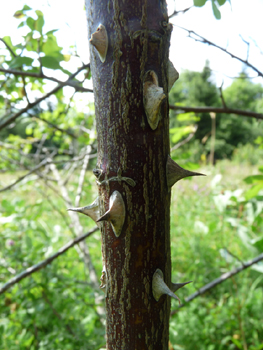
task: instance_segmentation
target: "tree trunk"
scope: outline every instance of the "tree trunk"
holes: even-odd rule
[[[148,349],[157,350],[168,349],[170,298],[166,295],[160,296],[161,270],[167,285],[171,284],[170,233],[170,188],[167,183],[166,174],[166,165],[169,153],[168,82],[168,55],[171,27],[168,23],[166,4],[164,0],[86,0],[89,34],[91,38],[91,68],[93,80],[98,143],[98,158],[96,174],[99,192],[100,224],[102,236],[102,252],[105,269],[102,280],[106,295],[106,320],[107,350],[141,350]],[[156,279],[156,290],[153,296],[152,283],[154,275]]]

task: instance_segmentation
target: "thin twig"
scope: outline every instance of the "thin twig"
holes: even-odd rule
[[[1,38],[0,37],[0,41],[2,41],[4,43],[6,47],[13,57],[17,57],[17,56],[8,44]]]
[[[170,151],[172,152],[173,151],[177,149],[183,145],[187,143],[192,139],[196,132],[198,128],[197,124],[196,126],[195,124],[195,128],[193,132],[188,135],[188,137],[180,142],[179,142],[172,147]]]
[[[64,323],[65,323],[65,326],[69,333],[75,337],[76,337],[76,336],[71,327],[66,323],[65,322],[62,317],[54,307],[53,305],[47,296],[47,295],[43,289],[42,294],[42,296],[46,303],[48,304],[51,309],[53,313],[58,319]]]
[[[263,72],[260,71],[246,59],[246,60],[243,59],[238,56],[237,56],[230,52],[226,49],[212,42],[198,34],[195,31],[186,29],[186,28],[177,25],[173,25],[179,28],[188,32],[190,38],[194,39],[196,41],[215,47],[220,50],[231,56],[231,57],[236,59],[243,63],[249,67],[256,72],[257,72],[258,76],[259,76],[263,77]]]
[[[174,12],[169,16],[169,20],[170,19],[175,16],[179,14],[179,13],[183,13],[183,14],[187,12],[189,10],[195,6],[191,6],[183,10],[178,11],[174,10]]]
[[[225,110],[226,108],[227,110],[227,106],[223,95],[223,81],[221,85],[219,88],[220,96],[222,103],[222,104]]]
[[[98,227],[95,227],[86,233],[72,240],[65,245],[61,248],[60,247],[59,251],[48,258],[28,268],[27,269],[11,279],[0,288],[0,295],[25,278],[29,276],[43,268],[54,261],[57,258],[71,248],[85,239],[98,230]]]
[[[16,184],[20,182],[28,176],[35,172],[43,166],[47,164],[47,163],[51,161],[51,159],[49,158],[47,158],[45,159],[35,167],[27,173],[16,180],[16,181],[9,185],[1,189],[0,188],[0,192],[2,192],[10,189],[16,185]]]
[[[215,112],[216,113],[235,114],[258,119],[262,119],[263,121],[263,114],[250,111],[246,111],[242,110],[229,108],[215,107],[205,107],[207,106],[201,107],[197,107],[179,106],[175,106],[171,105],[170,104],[169,109],[176,110],[180,110],[186,112],[205,113]]]
[[[37,79],[44,79],[52,81],[60,84],[64,86],[69,86],[73,87],[76,91],[81,92],[93,92],[93,90],[91,89],[85,88],[79,85],[78,84],[77,82],[73,81],[68,81],[68,80],[64,82],[53,77],[46,76],[45,74],[41,73],[34,73],[26,71],[22,71],[13,69],[8,69],[0,68],[0,72],[2,72],[6,74],[12,74],[16,76],[29,77],[33,77]]]
[[[63,133],[65,133],[72,137],[72,138],[77,139],[77,136],[72,133],[69,131],[65,129],[62,129],[56,125],[47,120],[36,115],[33,115],[29,114],[33,117],[41,121],[42,121],[50,126],[55,129]]]
[[[77,193],[75,200],[75,207],[78,207],[80,202],[82,190],[84,182],[86,169],[87,169],[90,157],[91,147],[89,144],[86,148],[86,153],[83,161],[83,165],[81,170],[79,178],[79,182],[78,186]]]
[[[255,264],[263,260],[263,253],[254,258],[246,262],[243,262],[242,265],[230,271],[223,274],[218,278],[209,283],[202,287],[197,291],[185,299],[183,304],[180,305],[177,310],[173,310],[170,315],[172,315],[178,312],[180,308],[184,307],[186,304],[211,289],[225,281],[235,275]]]

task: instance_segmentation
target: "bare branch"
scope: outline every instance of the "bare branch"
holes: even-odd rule
[[[17,56],[8,44],[1,38],[0,37],[0,41],[2,41],[6,47],[13,57],[17,57]]]
[[[52,159],[49,158],[45,159],[35,167],[27,173],[19,178],[14,182],[6,187],[2,188],[0,191],[1,192],[8,190],[15,186],[16,184],[20,182],[28,176],[35,172],[43,166],[50,162],[51,160]]]
[[[201,107],[196,107],[180,106],[176,106],[170,105],[169,108],[173,110],[180,110],[186,112],[204,113],[208,113],[213,112],[217,113],[234,114],[263,120],[263,114],[258,113],[250,111],[246,111],[242,110],[229,108],[211,107],[205,107],[207,106]]]
[[[170,151],[172,152],[173,151],[177,149],[183,145],[187,143],[192,139],[196,132],[198,128],[198,127],[196,124],[194,131],[188,135],[188,137],[180,142],[179,142],[172,147]]]
[[[238,56],[237,56],[230,52],[226,49],[212,42],[198,34],[194,31],[193,30],[189,30],[180,26],[176,25],[173,25],[179,28],[188,32],[190,38],[194,39],[196,41],[215,47],[229,55],[233,58],[237,59],[238,60],[246,65],[256,72],[257,72],[258,76],[259,76],[263,77],[263,72],[260,71],[246,59],[246,60],[243,59]]]
[[[191,6],[183,10],[178,11],[174,10],[174,12],[169,16],[169,20],[170,19],[175,16],[179,14],[179,13],[183,13],[183,14],[187,12],[189,10],[195,6]]]
[[[44,79],[59,83],[60,84],[64,86],[69,86],[73,87],[76,91],[81,92],[94,92],[92,91],[94,90],[85,88],[79,85],[77,82],[68,80],[64,82],[53,77],[46,76],[45,74],[41,73],[34,73],[26,71],[22,71],[13,69],[8,69],[0,68],[0,72],[2,72],[6,74],[12,74],[16,76],[29,77],[33,77],[37,79]]]
[[[95,227],[88,232],[72,240],[66,244],[66,245],[59,249],[59,251],[48,258],[44,260],[39,263],[32,266],[28,268],[27,269],[11,279],[0,288],[0,294],[2,294],[7,290],[11,288],[11,287],[27,277],[38,271],[54,261],[57,258],[71,248],[85,239],[98,230],[98,227]]]
[[[38,117],[40,116],[34,115],[33,117],[37,119],[42,121],[50,126],[55,129],[63,133],[65,133],[72,137],[72,138],[77,139],[77,136],[70,132],[70,131],[63,129],[62,129],[56,125],[43,118]]]
[[[64,323],[63,319],[56,309],[54,307],[49,299],[46,294],[44,290],[42,292],[42,296],[45,301],[49,306],[51,309],[53,313],[58,319]],[[65,322],[65,327],[68,331],[69,333],[75,337],[76,337],[75,333],[73,331],[70,326],[66,323]]]
[[[79,178],[79,182],[78,186],[77,193],[75,201],[75,207],[78,207],[79,205],[80,200],[83,186],[85,175],[86,170],[89,162],[90,157],[91,147],[89,144],[86,148],[86,153],[83,161],[83,165],[81,170]]]
[[[242,265],[230,271],[223,274],[218,278],[209,283],[202,287],[197,291],[185,299],[185,303],[180,305],[177,310],[173,310],[170,315],[172,315],[178,312],[180,308],[184,307],[186,304],[211,289],[225,281],[235,275],[255,264],[263,260],[263,253],[262,253],[255,258],[246,262],[242,263]]]
[[[223,81],[221,85],[219,88],[220,96],[222,103],[223,106],[226,110],[227,108],[227,107],[223,94],[223,89],[222,91],[223,85]]]

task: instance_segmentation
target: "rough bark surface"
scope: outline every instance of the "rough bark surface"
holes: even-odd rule
[[[116,189],[122,196],[126,211],[125,221],[120,236],[116,237],[110,224],[104,221],[101,225],[103,262],[105,266],[107,282],[106,299],[106,318],[107,350],[142,350],[146,349],[159,350],[168,349],[168,342],[170,303],[169,297],[163,295],[157,303],[152,294],[152,277],[157,268],[163,270],[165,282],[170,286],[171,267],[170,254],[170,191],[166,182],[166,163],[169,152],[168,98],[162,103],[160,120],[156,130],[152,130],[147,121],[143,103],[143,82],[146,71],[152,70],[157,74],[158,80],[166,95],[168,86],[167,76],[168,56],[171,28],[168,22],[166,4],[164,0],[86,0],[86,4],[89,32],[89,37],[94,33],[100,24],[104,25],[107,31],[109,43],[106,59],[102,64],[95,47],[91,46],[91,68],[93,80],[98,141],[98,159],[97,168],[103,170],[99,180],[100,211],[102,216],[109,208],[109,197]],[[135,187],[122,178],[127,177],[136,182]],[[112,181],[113,176],[120,179]]]

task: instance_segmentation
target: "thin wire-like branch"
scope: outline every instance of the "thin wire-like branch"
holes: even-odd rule
[[[247,59],[245,60],[237,56],[226,49],[214,43],[200,35],[195,32],[196,31],[190,30],[185,28],[174,24],[174,26],[175,26],[179,28],[188,32],[190,38],[194,39],[196,41],[215,47],[220,50],[231,56],[231,57],[236,59],[243,63],[249,67],[256,72],[257,72],[258,76],[259,76],[263,77],[263,72],[262,72],[249,62]]]
[[[53,305],[47,296],[47,295],[43,289],[42,294],[42,296],[45,301],[49,306],[51,309],[53,313],[61,322],[65,323],[65,327],[68,331],[69,333],[75,337],[76,337],[76,336],[71,327],[66,323],[64,321],[62,317],[54,307]]]
[[[65,129],[62,129],[56,125],[50,122],[44,118],[42,118],[36,115],[33,116],[33,117],[41,121],[42,121],[50,126],[55,129],[63,133],[65,133],[72,137],[72,138],[77,139],[77,136],[72,133],[69,131]]]
[[[170,151],[172,152],[173,151],[177,149],[183,145],[187,143],[192,139],[196,132],[198,128],[198,127],[196,124],[194,131],[188,135],[186,139],[185,139],[180,142],[179,142],[172,147]]]
[[[191,6],[183,10],[178,11],[174,10],[174,12],[169,16],[169,20],[170,19],[175,16],[179,14],[179,13],[183,13],[183,14],[187,12],[189,10],[195,6]]]
[[[227,109],[227,107],[223,94],[223,81],[221,85],[219,88],[220,96],[222,104],[225,109]]]
[[[35,167],[27,173],[16,180],[16,181],[9,185],[1,189],[0,188],[0,192],[2,192],[10,189],[27,177],[38,170],[39,169],[43,166],[47,164],[47,163],[51,161],[50,158],[46,158],[48,159],[45,159],[41,162]]]
[[[75,200],[75,207],[78,207],[80,202],[82,190],[84,182],[86,169],[87,169],[90,157],[91,147],[89,144],[86,148],[86,153],[83,161],[83,165],[81,170],[79,178],[79,182],[78,186],[77,193]]]
[[[169,108],[173,110],[180,110],[186,112],[204,113],[208,113],[213,112],[217,113],[234,114],[263,120],[263,114],[258,113],[250,111],[248,111],[237,109],[218,107],[205,107],[207,106],[201,107],[196,107],[180,106],[176,106],[170,105]]]
[[[34,73],[26,71],[22,71],[13,69],[8,69],[0,68],[0,72],[2,72],[6,74],[12,74],[16,76],[29,77],[33,77],[37,79],[44,79],[52,81],[60,84],[64,86],[69,86],[73,87],[76,91],[81,92],[93,92],[93,90],[91,89],[85,88],[79,85],[77,82],[68,80],[64,82],[53,77],[47,76],[45,74],[41,73]]]
[[[1,130],[5,127],[13,122],[20,116],[25,113],[30,109],[37,105],[49,97],[54,94],[58,91],[63,87],[67,85],[67,82],[71,81],[75,76],[79,74],[79,72],[88,67],[89,67],[89,64],[88,64],[81,67],[74,73],[70,76],[66,82],[60,84],[48,93],[35,101],[27,105],[27,106],[11,116],[6,121],[1,124],[0,125],[0,130]],[[1,117],[4,119],[5,117],[6,116]]]
[[[202,287],[197,291],[185,299],[183,304],[180,305],[177,310],[173,310],[170,315],[172,315],[178,312],[179,309],[183,307],[189,302],[208,291],[209,290],[222,283],[228,279],[244,270],[257,263],[263,260],[263,253],[254,258],[246,262],[243,262],[242,265],[230,271],[223,274],[218,278],[209,283]]]
[[[242,40],[247,46],[247,55],[246,59],[248,62],[250,47],[250,43],[243,38],[241,34],[239,34],[239,35]]]
[[[8,44],[1,38],[0,37],[0,41],[2,41],[6,47],[13,57],[17,57],[17,56]]]
[[[52,262],[61,255],[74,246],[78,244],[85,239],[98,230],[98,227],[95,227],[86,233],[72,240],[58,250],[59,251],[48,258],[28,268],[27,269],[11,279],[1,287],[0,288],[0,295],[25,278],[45,267]]]

